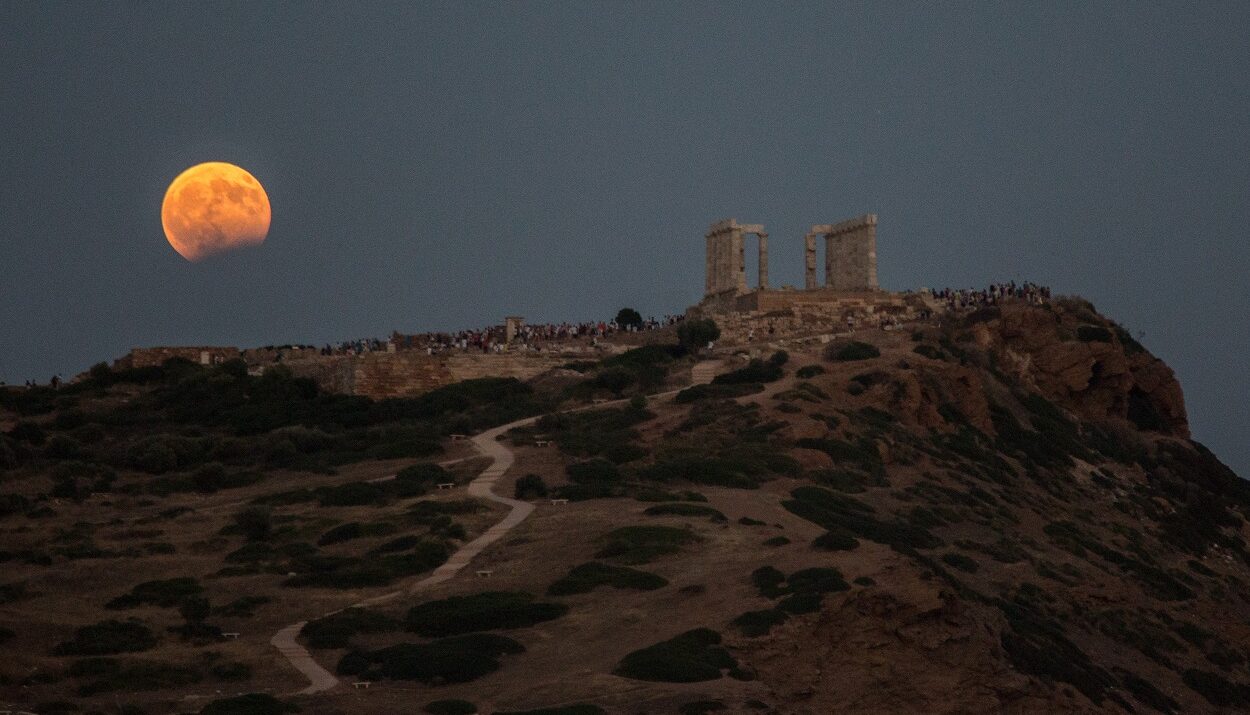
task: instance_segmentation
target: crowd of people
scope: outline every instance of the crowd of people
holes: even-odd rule
[[[953,311],[973,310],[984,307],[996,305],[1007,300],[1022,300],[1034,305],[1038,305],[1048,302],[1051,296],[1050,288],[1029,282],[1025,282],[1019,285],[1012,281],[1008,283],[996,283],[983,290],[967,289],[954,289],[948,288],[932,292],[934,297],[944,302],[948,310]]]
[[[593,347],[600,339],[620,333],[651,331],[674,325],[682,319],[683,315],[665,315],[662,319],[648,318],[638,324],[620,325],[615,320],[577,323],[568,322],[556,323],[519,324],[513,337],[513,344],[529,350],[541,350],[547,343],[570,341],[588,341]],[[397,344],[399,350],[419,349],[431,354],[455,350],[470,352],[501,352],[507,343],[506,326],[498,325],[475,330],[465,330],[454,333],[427,333],[415,335],[396,335],[392,338]]]

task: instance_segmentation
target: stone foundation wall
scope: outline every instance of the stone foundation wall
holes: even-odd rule
[[[366,353],[360,356],[314,356],[283,361],[296,375],[313,378],[324,390],[379,399],[391,397],[414,396],[463,380],[491,377],[510,377],[527,380],[569,361],[570,357],[555,354],[504,353],[500,354],[452,353],[429,355],[414,350],[394,353]]]
[[[720,344],[732,345],[763,341],[813,337],[838,333],[846,330],[848,317],[858,327],[896,321],[904,322],[918,318],[927,311],[934,312],[940,307],[926,294],[877,291],[848,292],[825,289],[812,290],[757,291],[729,300],[727,296],[715,296],[691,308],[687,314],[688,318],[708,317],[715,320],[721,331]]]
[[[134,348],[125,356],[114,361],[114,368],[121,369],[160,366],[167,360],[175,357],[185,359],[197,364],[217,364],[240,356],[240,349],[232,347],[208,346],[184,346],[182,347],[168,347]]]

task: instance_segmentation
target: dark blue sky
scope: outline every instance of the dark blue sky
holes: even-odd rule
[[[703,230],[723,216],[764,223],[770,232],[773,282],[801,284],[802,234],[808,225],[877,212],[881,282],[894,289],[1032,279],[1084,297],[1135,332],[1177,371],[1185,389],[1195,436],[1243,474],[1250,474],[1250,374],[1250,282],[1250,5],[1109,3],[900,4],[558,3],[36,3],[0,2],[0,378],[12,382],[72,373],[138,345],[314,342],[494,323],[507,313],[540,320],[601,318],[628,304],[652,314],[681,311],[703,291]],[[266,185],[273,207],[273,227],[264,246],[190,265],[163,239],[158,208],[168,181],[191,164],[212,160],[237,162]]]

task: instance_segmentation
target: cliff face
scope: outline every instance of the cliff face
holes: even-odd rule
[[[1141,429],[1182,438],[1190,436],[1182,390],[1171,369],[1164,362],[1150,354],[1123,329],[1095,313],[1089,305],[1077,300],[1065,300],[1043,307],[1009,304],[972,315],[972,329],[979,346],[995,351],[999,362],[998,368],[1085,419],[1128,418]]]

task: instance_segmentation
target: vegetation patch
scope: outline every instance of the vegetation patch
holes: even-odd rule
[[[851,497],[843,495],[818,487],[800,487],[791,492],[793,499],[782,502],[785,508],[798,516],[813,522],[831,531],[842,531],[854,536],[890,546],[897,549],[921,549],[936,548],[942,545],[943,541],[923,528],[905,522],[880,520],[874,516],[872,507]]]
[[[63,656],[69,655],[84,656],[108,655],[149,650],[157,644],[157,637],[147,626],[135,621],[106,620],[96,624],[81,627],[77,629],[72,640],[57,644],[53,654]]]
[[[177,606],[189,597],[200,595],[204,589],[195,578],[181,577],[171,579],[144,582],[133,587],[129,593],[113,599],[106,604],[106,608],[117,610],[131,609],[144,605],[152,605],[169,608]]]
[[[535,596],[522,592],[504,592],[500,591],[453,597],[424,603],[409,609],[405,621],[405,628],[426,637],[438,637],[490,630],[523,628],[563,616],[569,610],[566,604],[533,601]]]
[[[844,362],[865,360],[880,357],[880,350],[871,344],[855,341],[842,343],[832,343],[826,350],[825,354],[827,359],[837,362]]]
[[[495,715],[605,715],[606,711],[601,707],[591,704],[574,704],[572,705],[535,709],[520,711],[496,711]]]
[[[518,641],[497,634],[474,633],[440,639],[421,644],[405,643],[370,652],[350,652],[341,659],[337,669],[340,674],[360,676],[365,679],[415,680],[429,685],[468,682],[502,668],[500,658],[505,655],[522,653],[526,650]]]
[[[620,589],[655,590],[668,585],[667,580],[653,573],[620,566],[616,566],[595,562],[589,562],[573,568],[568,575],[553,583],[547,590],[548,596],[560,596],[590,592],[596,588],[605,585]]]
[[[709,506],[686,503],[659,504],[648,508],[643,513],[649,516],[669,516],[704,517],[708,518],[713,522],[724,523],[728,521],[727,517],[721,512]]]
[[[441,541],[421,540],[411,553],[362,558],[345,557],[313,556],[293,560],[292,565],[298,573],[283,584],[290,587],[363,588],[388,585],[396,579],[429,571],[445,563],[449,556],[449,549],[446,543]]]
[[[978,571],[979,565],[975,560],[965,555],[954,552],[942,554],[941,560],[947,564],[961,571],[968,573],[974,573]]]
[[[353,607],[306,623],[299,634],[314,648],[324,649],[349,647],[351,637],[359,633],[367,633],[390,632],[398,629],[399,624],[387,616],[361,608]]]
[[[768,634],[773,626],[778,625],[788,619],[789,614],[785,611],[774,608],[746,612],[734,619],[731,624],[739,629],[745,637],[758,637]]]
[[[722,671],[737,668],[737,661],[720,645],[721,639],[720,633],[704,628],[700,628],[683,633],[671,639],[631,653],[625,656],[613,673],[624,677],[648,681],[685,683],[715,680],[722,677]]]
[[[621,563],[635,565],[649,562],[659,557],[680,551],[682,546],[696,542],[701,539],[689,529],[661,526],[628,526],[619,528],[605,535],[600,539],[604,546],[595,554],[596,558],[612,559]]]
[[[813,540],[812,546],[818,549],[826,551],[847,551],[856,549],[860,544],[853,536],[841,529],[829,531]]]
[[[617,446],[636,443],[641,437],[632,427],[655,416],[643,407],[629,405],[624,407],[549,414],[540,418],[530,432],[534,437],[554,441],[557,447],[566,454],[583,457],[593,457],[605,454],[610,449]]]
[[[686,404],[708,400],[731,399],[764,391],[764,385],[757,383],[714,383],[708,384],[695,385],[679,392],[673,400],[678,404]]]
[[[252,693],[233,697],[214,700],[207,705],[200,711],[200,715],[281,715],[288,713],[299,712],[299,708],[292,704],[281,701],[268,694]]]
[[[150,691],[174,688],[200,682],[203,676],[197,669],[154,660],[123,660],[95,657],[77,661],[67,671],[70,676],[89,679],[76,690],[78,695],[86,697],[106,692],[129,691]]]
[[[795,372],[796,377],[800,379],[808,379],[825,373],[824,368],[818,364],[812,364],[798,368]]]
[[[423,707],[422,712],[429,713],[433,715],[475,715],[478,711],[477,707],[471,702],[459,699],[446,699],[431,702]]]

